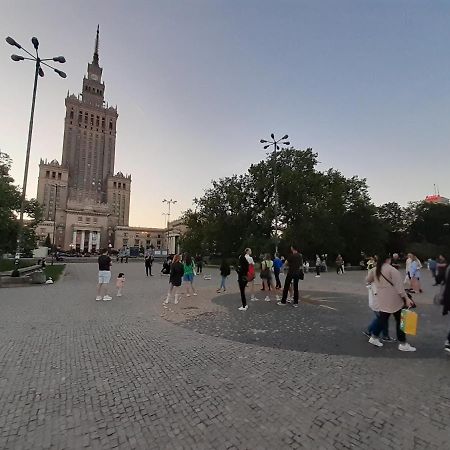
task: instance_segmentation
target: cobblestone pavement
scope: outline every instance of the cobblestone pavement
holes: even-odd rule
[[[351,355],[296,351],[245,343],[199,333],[161,319],[161,300],[167,288],[167,279],[159,276],[144,278],[141,264],[115,265],[113,273],[126,272],[127,280],[124,297],[108,302],[95,302],[96,268],[94,264],[70,264],[62,281],[52,285],[0,290],[0,448],[23,449],[61,448],[182,449],[284,449],[294,448],[323,449],[439,449],[450,448],[450,359],[439,355],[428,358],[356,357]],[[200,291],[209,281],[199,280]]]

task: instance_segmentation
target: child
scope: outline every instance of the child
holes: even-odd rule
[[[122,295],[122,290],[124,286],[125,282],[125,278],[124,273],[119,273],[119,274],[116,281],[116,286],[118,290],[117,293],[117,297],[121,297]]]
[[[112,297],[108,295],[108,283],[110,282],[111,274],[111,259],[108,255],[108,249],[106,248],[101,251],[101,254],[98,259],[98,269],[99,267],[98,276],[98,283],[96,301],[108,301],[112,300]],[[103,291],[103,296],[101,295]]]

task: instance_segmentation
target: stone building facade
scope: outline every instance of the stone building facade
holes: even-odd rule
[[[37,227],[38,238],[43,241],[49,233],[52,240],[54,236],[56,246],[65,250],[73,249],[79,251],[97,251],[100,247],[117,246],[114,241],[116,227],[129,226],[129,216],[131,185],[131,176],[119,172],[115,173],[115,149],[118,113],[116,107],[109,106],[104,99],[105,85],[102,79],[102,69],[99,65],[99,30],[97,29],[93,59],[88,65],[87,74],[83,79],[81,95],[68,94],[65,100],[66,112],[64,124],[64,135],[61,165],[56,159],[50,162],[40,160],[37,198],[44,210],[44,222]]]

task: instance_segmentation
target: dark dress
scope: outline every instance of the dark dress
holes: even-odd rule
[[[184,276],[184,271],[183,264],[180,262],[175,262],[177,263],[172,263],[170,271],[170,276],[169,281],[172,285],[177,287],[181,286],[182,280],[183,274]]]

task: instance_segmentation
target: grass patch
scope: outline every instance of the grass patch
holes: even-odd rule
[[[12,271],[16,268],[14,259],[1,259],[0,262],[0,272]],[[33,261],[28,261],[20,260],[19,263],[19,267],[17,268],[23,268],[31,266],[35,264],[35,262]]]
[[[60,277],[65,267],[65,264],[59,264],[57,265],[47,265],[44,270],[44,272],[47,278],[47,280],[50,276],[55,283]]]

